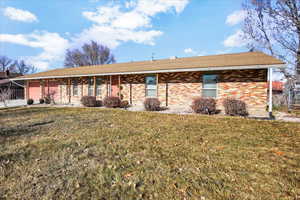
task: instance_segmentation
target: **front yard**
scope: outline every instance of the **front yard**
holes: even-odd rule
[[[0,115],[0,199],[199,199],[203,200],[212,199],[300,199],[300,123],[286,123],[275,121],[263,121],[217,116],[174,115],[140,112],[129,112],[120,110],[77,108],[49,108],[35,107],[29,108],[1,109]]]

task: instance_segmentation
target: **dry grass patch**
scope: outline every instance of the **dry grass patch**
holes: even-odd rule
[[[294,199],[300,198],[300,124],[271,121],[259,121],[240,118],[225,117],[174,115],[140,112],[130,112],[119,110],[79,108],[18,108],[0,110],[0,199],[112,199]]]

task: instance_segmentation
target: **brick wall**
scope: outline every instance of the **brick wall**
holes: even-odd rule
[[[267,70],[244,70],[226,71],[210,72],[211,74],[215,74],[219,75],[217,104],[219,109],[223,110],[222,102],[225,98],[230,97],[239,99],[245,101],[248,106],[250,113],[264,112],[267,104],[267,88],[266,84],[267,80]],[[201,96],[202,90],[202,76],[209,73],[201,72],[180,72],[176,73],[168,73],[158,74],[158,97],[164,106],[177,106],[188,107],[192,103],[193,98]],[[121,78],[122,86],[122,90],[121,92],[124,99],[129,101],[131,100],[133,105],[141,105],[145,99],[145,75],[126,75]]]
[[[236,98],[245,101],[251,114],[257,111],[264,111],[267,104],[267,70],[262,69],[260,70],[240,70],[228,71],[200,72],[188,72],[168,73],[164,73],[156,75],[158,78],[157,92],[159,100],[161,101],[163,106],[175,106],[190,107],[193,98],[201,96],[202,90],[202,76],[205,74],[215,74],[219,75],[217,100],[219,109],[223,110],[222,105],[223,100],[228,97]],[[146,97],[145,79],[146,75],[144,74],[139,74],[137,75],[122,75],[120,79],[121,83],[120,87],[122,99],[127,100],[134,105],[142,105]],[[80,104],[80,100],[82,96],[88,95],[88,85],[87,78],[80,78],[78,86],[78,96],[74,96],[72,86],[70,87],[71,95],[68,94],[68,79],[59,79],[60,83],[59,88],[59,103],[65,104],[69,103],[69,97],[72,104]],[[102,101],[107,96],[109,87],[110,80],[109,76],[102,76],[101,95],[96,98]]]
[[[60,86],[61,88],[61,99],[62,99],[61,103],[66,104],[68,104],[69,102],[69,97],[70,99],[70,103],[75,104],[75,105],[79,105],[81,104],[80,101],[82,96],[84,96],[88,95],[88,78],[80,78],[78,84],[78,94],[76,97],[73,93],[73,85],[69,86],[68,85],[68,79],[63,79]],[[97,96],[97,100],[102,100],[106,97],[108,92],[107,87],[108,82],[109,84],[109,80],[107,76],[104,76],[100,78],[102,78],[101,91],[101,95]],[[68,86],[69,88],[70,92],[70,96],[68,93]]]

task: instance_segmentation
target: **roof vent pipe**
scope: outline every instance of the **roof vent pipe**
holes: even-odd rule
[[[10,71],[7,69],[5,72],[6,77],[9,77],[10,75]]]

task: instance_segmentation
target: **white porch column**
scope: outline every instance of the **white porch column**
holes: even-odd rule
[[[272,89],[273,77],[273,70],[272,68],[268,68],[269,80],[269,107],[268,105],[269,116],[272,120],[274,117],[272,113],[273,105],[272,97],[273,91],[272,93],[273,87]]]

